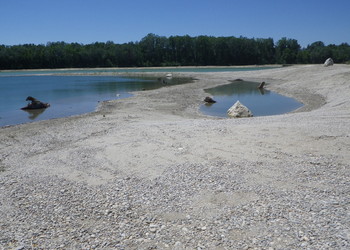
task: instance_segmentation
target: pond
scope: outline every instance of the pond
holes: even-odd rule
[[[71,116],[91,112],[95,110],[99,102],[109,100],[124,98],[132,96],[131,92],[145,90],[149,90],[171,85],[185,83],[190,81],[190,79],[178,78],[165,78],[160,80],[155,78],[131,78],[116,76],[61,76],[55,75],[45,76],[30,76],[6,76],[0,77],[0,98],[3,102],[0,106],[0,126],[12,125],[34,121]],[[20,109],[28,104],[25,100],[28,96],[32,96],[43,102],[48,102],[51,106],[46,109],[24,111]]]
[[[244,105],[251,110],[254,116],[265,116],[283,114],[298,109],[304,105],[292,98],[287,97],[265,89],[257,89],[260,83],[243,81],[234,81],[230,84],[224,85],[204,90],[217,102],[213,104],[203,104],[200,109],[206,115],[222,117],[227,117],[227,111],[236,101],[240,101]]]

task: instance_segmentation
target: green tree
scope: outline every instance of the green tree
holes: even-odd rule
[[[311,63],[323,63],[327,58],[331,56],[330,52],[324,44],[323,42],[319,41],[313,43],[312,44],[307,46],[307,51],[309,52],[310,58],[309,58]]]
[[[327,46],[321,41],[315,42],[302,49],[295,39],[282,38],[275,45],[272,38],[265,39],[261,38],[250,39],[245,37],[220,37],[204,36],[190,37],[190,35],[165,37],[150,33],[139,42],[119,44],[109,41],[105,43],[97,42],[85,45],[76,43],[54,42],[49,42],[45,45],[28,44],[8,46],[0,45],[0,69],[23,69],[77,67],[106,67],[163,66],[218,65],[236,65],[286,63],[323,63],[329,56],[337,63],[350,62],[350,46],[346,42],[339,45],[332,44]]]
[[[350,61],[350,48],[349,44],[345,43],[343,43],[338,46],[334,45],[330,45],[328,46],[329,48],[332,52],[332,57],[335,62],[343,63],[347,62],[348,64]]]
[[[257,64],[274,64],[275,62],[275,51],[274,40],[271,38],[267,38],[269,39],[256,39],[257,47]]]
[[[204,36],[200,36],[195,39],[195,64],[203,66],[213,64],[214,60],[214,53],[213,39],[212,37]]]
[[[297,56],[299,51],[301,47],[295,39],[288,39],[284,37],[277,42],[276,51],[276,55],[277,63],[284,64],[293,64],[297,62]]]
[[[303,49],[299,51],[297,57],[297,63],[306,64],[310,62],[310,54],[308,50],[304,49]]]

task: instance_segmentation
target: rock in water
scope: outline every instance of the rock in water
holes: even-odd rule
[[[326,66],[332,66],[334,63],[332,59],[333,58],[329,58],[325,61],[324,66],[328,67]]]
[[[209,103],[216,103],[216,101],[211,97],[207,96],[204,100],[204,102]]]
[[[263,89],[265,84],[265,82],[262,82],[258,87],[258,89]]]
[[[245,106],[238,101],[227,111],[229,117],[234,118],[248,117],[252,117],[253,115],[251,111]]]

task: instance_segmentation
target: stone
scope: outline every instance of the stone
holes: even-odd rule
[[[26,99],[26,101],[28,101],[32,102],[25,107],[21,108],[22,110],[37,109],[42,109],[50,107],[50,104],[46,103],[44,103],[31,96],[28,96]]]
[[[158,225],[154,224],[150,224],[149,226],[149,230],[153,233],[156,233],[158,229]]]
[[[258,87],[258,89],[263,89],[265,84],[265,82],[262,82]]]
[[[329,58],[325,61],[324,66],[326,67],[334,65],[334,63],[332,59],[333,58]]]
[[[216,103],[215,99],[214,101],[212,97],[207,96],[204,100],[204,102],[209,103]]]
[[[229,117],[234,118],[251,117],[253,116],[252,112],[245,106],[238,101],[232,106],[232,107],[228,109],[227,113]]]

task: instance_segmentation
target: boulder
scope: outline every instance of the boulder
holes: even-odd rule
[[[23,110],[38,109],[42,109],[50,107],[50,104],[46,103],[44,103],[31,96],[28,96],[26,99],[26,101],[28,101],[32,102],[25,107],[21,108]]]
[[[332,66],[334,63],[332,59],[333,58],[329,58],[325,61],[324,65],[325,67]]]
[[[33,103],[29,104],[26,106],[20,109],[24,110],[39,109],[44,109],[50,107],[50,104],[48,103],[44,103],[41,102],[37,103]]]
[[[216,101],[211,97],[207,96],[204,100],[204,102],[209,103],[216,103]]]
[[[258,89],[263,89],[265,84],[265,82],[262,82],[258,87]]]
[[[248,117],[252,117],[253,115],[251,111],[245,106],[238,101],[229,109],[228,109],[227,113],[229,117],[234,118]]]

